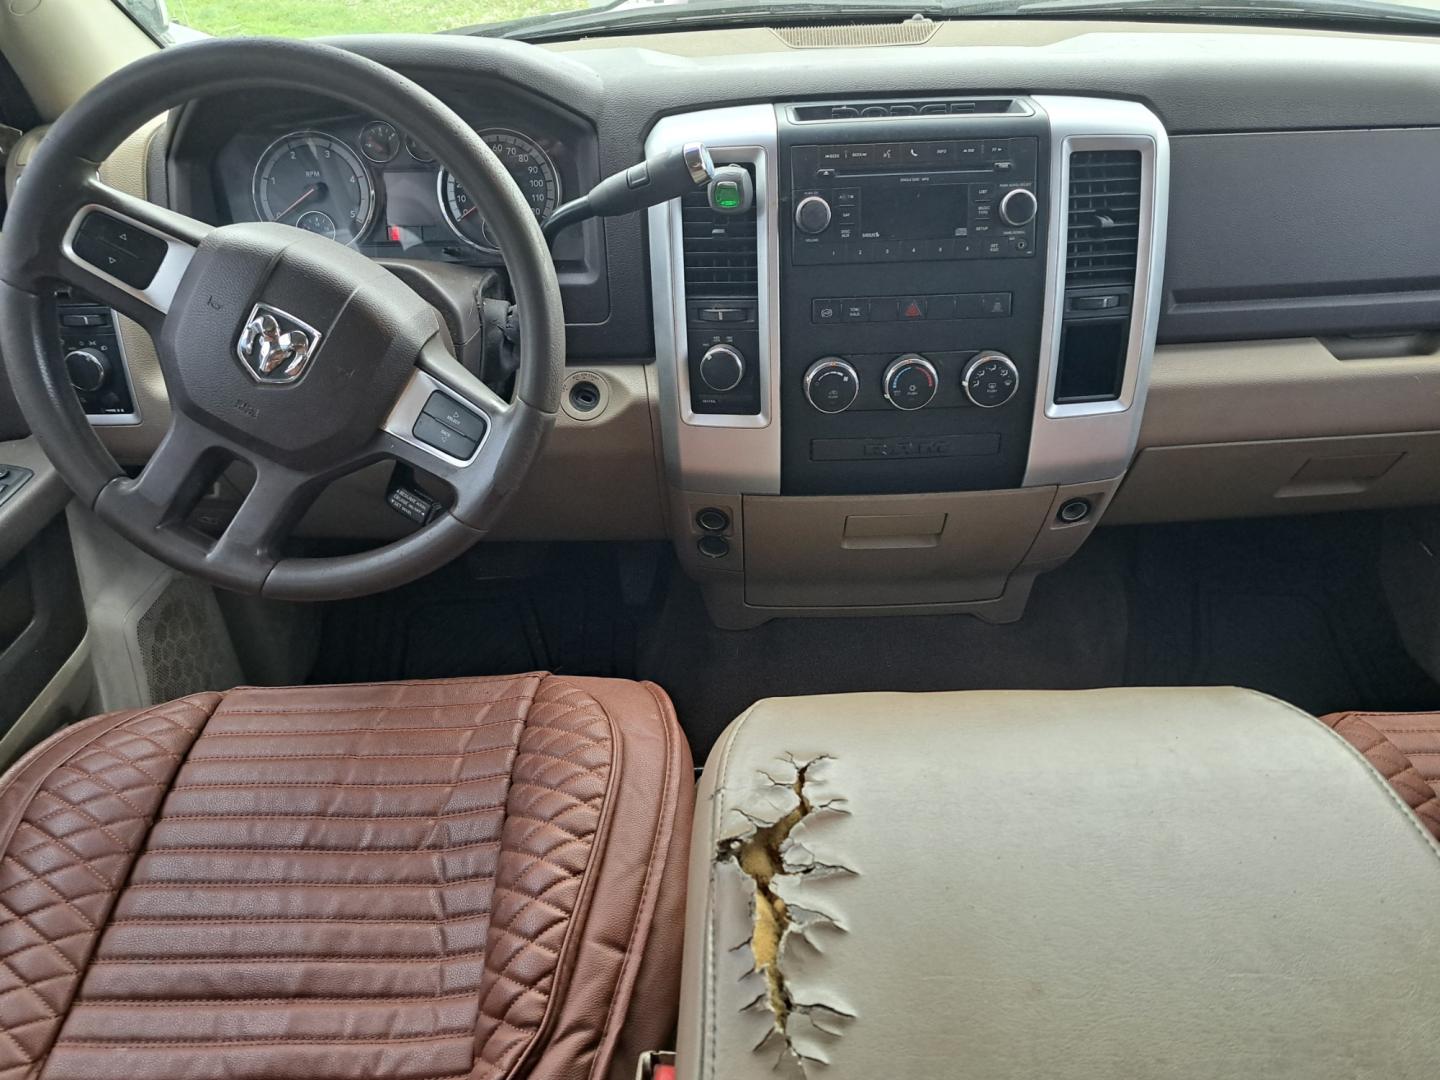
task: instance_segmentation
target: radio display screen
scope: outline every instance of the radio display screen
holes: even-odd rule
[[[866,186],[861,201],[861,233],[867,239],[919,240],[963,236],[967,223],[968,186],[953,184],[889,184]]]

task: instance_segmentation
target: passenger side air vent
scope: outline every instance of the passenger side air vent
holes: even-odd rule
[[[686,300],[713,298],[756,300],[758,284],[757,221],[755,206],[742,215],[719,214],[710,208],[705,188],[700,187],[684,195],[681,199]],[[747,170],[753,174],[753,166],[746,165]]]
[[[1141,188],[1141,156],[1138,151],[1122,150],[1077,151],[1071,155],[1066,273],[1067,288],[1133,284],[1136,272]]]

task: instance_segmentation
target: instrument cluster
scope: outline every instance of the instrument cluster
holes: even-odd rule
[[[415,139],[384,119],[344,117],[299,124],[281,132],[246,132],[234,137],[216,164],[232,220],[273,220],[320,234],[374,256],[398,256],[481,263],[499,260],[499,250],[470,195],[445,167]],[[519,187],[538,221],[543,222],[561,202],[565,185],[557,158],[565,159],[565,143],[500,125],[476,128]],[[248,164],[248,185],[240,191],[236,165]]]

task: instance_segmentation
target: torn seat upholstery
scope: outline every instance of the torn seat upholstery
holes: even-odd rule
[[[731,725],[710,756],[701,785],[692,848],[678,1059],[679,1080],[872,1080],[876,1077],[1107,1080],[1120,1076],[1197,1078],[1433,1076],[1440,1063],[1434,1004],[1424,992],[1440,962],[1440,920],[1424,897],[1440,896],[1440,848],[1382,776],[1331,727],[1272,699],[1236,689],[1135,689],[1062,693],[863,694],[761,701]]]
[[[673,1018],[693,777],[688,748],[664,693],[649,684],[531,674],[513,677],[197,694],[159,707],[102,716],[65,729],[17,763],[0,784],[0,1077],[4,1080],[347,1080],[360,1077],[582,1080],[633,1073],[636,1054],[666,1041]]]

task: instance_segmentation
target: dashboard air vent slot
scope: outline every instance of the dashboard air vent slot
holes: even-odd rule
[[[790,26],[773,28],[773,32],[791,48],[867,47],[925,44],[937,31],[941,23],[917,15],[900,22],[865,24]]]
[[[1141,187],[1141,154],[1132,150],[1077,151],[1071,155],[1066,272],[1066,288],[1108,285],[1131,285],[1135,280],[1138,243]]]
[[[794,119],[799,122],[907,117],[1028,115],[1031,110],[1021,101],[1011,98],[977,98],[945,99],[867,100],[806,105],[793,107]]]
[[[719,214],[710,208],[706,191],[702,186],[688,193],[681,198],[685,284],[686,299],[723,298],[758,298],[758,244],[756,211],[753,205],[747,213],[736,215]],[[745,168],[754,175],[754,167],[746,163]]]

